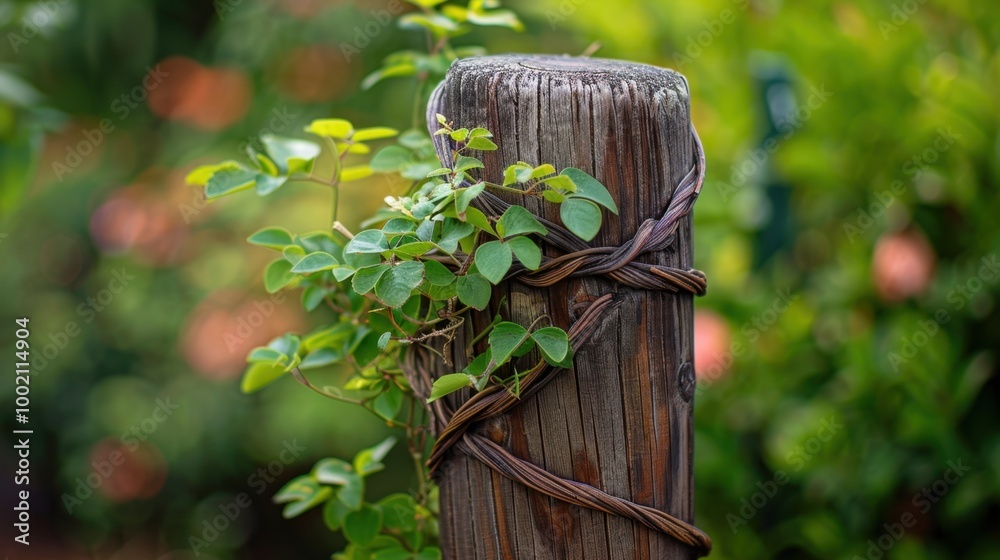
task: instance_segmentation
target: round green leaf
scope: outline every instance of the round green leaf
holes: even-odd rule
[[[493,284],[499,283],[504,277],[512,265],[512,251],[509,246],[499,241],[491,241],[480,246],[475,253],[475,263],[480,273]]]
[[[267,293],[275,293],[297,278],[292,272],[292,264],[285,259],[278,259],[269,264],[264,273],[264,282]]]
[[[511,206],[504,213],[498,221],[496,227],[497,232],[504,238],[528,233],[536,233],[544,235],[548,233],[547,229],[543,226],[533,214],[523,207],[519,206]]]
[[[362,268],[357,270],[352,280],[352,288],[359,294],[365,295],[372,290],[383,274],[387,272],[390,268],[386,263]]]
[[[381,277],[375,285],[374,291],[376,296],[389,307],[400,307],[408,300],[412,292],[422,281],[424,268],[420,262],[412,261],[405,261],[388,269]]]
[[[380,253],[389,249],[388,243],[384,233],[379,230],[366,230],[359,233],[348,243],[344,249],[344,253]]]
[[[446,286],[455,281],[456,277],[449,269],[439,262],[431,260],[424,261],[425,275],[429,283],[434,286]]]
[[[560,205],[560,217],[567,229],[584,241],[590,241],[595,237],[601,226],[602,217],[600,209],[594,202],[581,198],[569,198]]]
[[[479,310],[484,310],[489,303],[492,289],[488,281],[481,274],[473,273],[457,277],[457,294],[460,301],[464,304]]]
[[[528,331],[522,326],[512,322],[502,322],[497,324],[489,334],[489,344],[492,351],[492,357],[496,364],[500,365],[506,362],[510,357],[523,343],[528,337]]]
[[[344,534],[350,542],[359,546],[365,546],[371,543],[379,533],[381,527],[382,513],[377,509],[368,505],[363,505],[359,510],[348,513],[344,520],[343,527]]]
[[[569,349],[569,342],[567,333],[561,329],[556,327],[548,327],[537,330],[530,336],[536,343],[540,349],[546,361],[553,365],[563,361],[567,356]]]
[[[519,236],[508,240],[507,243],[519,261],[527,268],[533,270],[537,269],[540,265],[542,256],[540,248],[530,238],[523,236]]]
[[[315,252],[307,255],[291,268],[291,273],[302,274],[308,274],[337,267],[339,264],[335,257],[326,252]]]
[[[614,200],[606,187],[595,178],[580,169],[570,167],[563,170],[560,174],[570,178],[576,186],[576,192],[570,196],[588,199],[601,205],[617,215],[618,209]]]
[[[278,250],[281,251],[287,246],[294,243],[293,237],[289,231],[283,228],[277,227],[269,227],[260,230],[248,237],[247,241],[251,244]]]

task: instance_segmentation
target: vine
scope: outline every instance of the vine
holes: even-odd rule
[[[494,286],[521,269],[536,270],[544,260],[539,243],[549,231],[529,210],[515,204],[496,217],[477,208],[476,200],[484,191],[522,195],[557,205],[563,226],[585,242],[598,234],[604,209],[618,211],[606,188],[582,170],[517,162],[505,167],[502,184],[483,180],[480,153],[498,150],[489,129],[460,127],[437,114],[435,133],[450,147],[452,167],[442,167],[420,115],[428,84],[441,79],[453,59],[482,52],[477,48],[454,49],[449,42],[476,24],[522,28],[518,18],[491,0],[471,0],[467,6],[444,5],[444,0],[407,0],[420,9],[401,17],[400,27],[426,32],[428,52],[401,51],[387,57],[385,66],[364,79],[363,88],[398,76],[417,76],[413,129],[401,133],[390,127],[357,128],[346,119],[319,119],[304,127],[317,141],[262,135],[259,150],[249,149],[250,165],[232,160],[197,168],[187,177],[190,184],[203,186],[208,201],[250,189],[264,197],[293,182],[312,183],[331,190],[332,222],[329,230],[297,234],[275,226],[252,233],[247,242],[280,253],[264,270],[264,286],[269,293],[297,288],[307,312],[325,305],[337,319],[305,335],[289,333],[251,351],[241,386],[249,394],[287,375],[320,396],[362,407],[404,433],[419,485],[412,494],[395,494],[372,503],[365,500],[365,478],[384,469],[382,461],[398,440],[394,436],[357,454],[351,462],[331,457],[318,462],[310,473],[294,478],[274,496],[276,502],[286,504],[282,515],[290,519],[322,504],[325,522],[332,531],[342,531],[350,545],[334,559],[437,559],[437,492],[425,469],[430,437],[425,406],[414,393],[401,367],[407,350],[418,345],[451,362],[435,346],[450,344],[473,312],[487,310]],[[496,385],[519,396],[521,362],[537,355],[539,363],[569,367],[573,358],[568,333],[541,316],[525,326],[498,316],[467,346],[468,367],[435,379],[427,403],[468,387],[478,391]],[[396,174],[413,182],[402,196],[385,198],[385,205],[355,234],[338,220],[340,188],[376,173]],[[352,372],[342,387],[313,385],[307,373],[337,363]],[[371,153],[370,144],[396,138],[363,164],[357,161]]]

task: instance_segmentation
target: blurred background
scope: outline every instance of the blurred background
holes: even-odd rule
[[[1000,4],[965,0],[830,1],[718,0],[695,3],[645,0],[510,0],[526,30],[483,29],[455,43],[485,45],[490,52],[580,53],[600,42],[596,55],[672,67],[688,76],[693,119],[706,147],[710,171],[695,213],[696,263],[710,278],[709,295],[696,301],[696,523],[716,541],[712,558],[827,558],[988,559],[1000,551],[1000,408],[998,404],[1000,183]],[[304,331],[329,317],[304,315],[296,294],[269,296],[259,278],[268,254],[243,240],[265,224],[306,232],[328,226],[328,192],[306,186],[209,204],[183,178],[197,164],[238,158],[262,131],[295,137],[314,118],[339,116],[363,126],[409,127],[414,82],[398,79],[362,92],[358,84],[390,51],[425,48],[421,36],[380,22],[383,11],[412,7],[386,0],[51,0],[0,3],[0,299],[5,357],[13,354],[13,317],[30,316],[34,358],[32,384],[31,556],[13,540],[11,523],[4,523],[4,553],[13,558],[192,559],[191,536],[208,541],[198,559],[326,558],[343,545],[314,513],[286,522],[269,497],[322,456],[347,456],[384,438],[386,426],[364,411],[318,398],[288,379],[249,397],[237,389],[247,350],[289,330]],[[350,228],[402,186],[377,176],[344,189]],[[372,478],[375,496],[413,487],[403,450],[395,451],[386,472]],[[204,524],[244,492],[252,501],[224,532],[206,533]],[[0,392],[0,409],[14,409],[13,379]],[[3,465],[15,465],[13,441],[0,447]],[[5,473],[3,504],[13,503],[15,488]],[[4,440],[16,425],[4,411]]]

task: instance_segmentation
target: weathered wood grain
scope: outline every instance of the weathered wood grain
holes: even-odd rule
[[[686,521],[693,521],[691,403],[682,398],[677,375],[682,364],[691,361],[692,296],[632,290],[598,277],[566,281],[548,288],[532,288],[511,280],[495,290],[490,312],[479,315],[454,343],[455,361],[462,364],[461,348],[497,313],[525,324],[546,313],[554,325],[569,328],[583,304],[609,292],[617,292],[625,302],[606,318],[599,333],[575,355],[574,366],[507,415],[480,428],[480,432],[522,457],[561,477],[588,483],[611,494],[663,510]],[[593,245],[618,246],[631,237],[643,220],[662,216],[676,184],[690,168],[693,158],[687,84],[679,73],[654,67],[608,60],[510,55],[457,61],[434,101],[437,110],[463,127],[485,126],[494,132],[499,151],[484,154],[485,179],[501,183],[503,165],[519,161],[579,167],[603,181],[619,205],[618,218],[605,211],[605,224]],[[630,520],[568,505],[517,485],[459,452],[440,470],[443,551],[446,559],[559,559],[614,560],[695,558],[685,546]],[[691,267],[692,255],[689,218],[684,218],[675,251],[646,256],[644,262],[684,268]],[[558,223],[558,208],[531,198],[520,200],[506,198]]]

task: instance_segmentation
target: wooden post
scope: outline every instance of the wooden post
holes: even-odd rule
[[[568,329],[590,301],[614,293],[618,306],[601,319],[598,331],[576,353],[573,366],[508,412],[476,429],[514,455],[559,477],[591,485],[611,495],[660,510],[689,523],[693,521],[692,339],[693,309],[691,293],[634,289],[600,275],[566,279],[548,287],[531,287],[513,278],[496,288],[490,310],[479,315],[455,343],[452,352],[459,366],[464,360],[459,351],[475,332],[481,332],[497,312],[523,325],[546,313],[554,324]],[[493,132],[500,151],[483,154],[486,180],[502,183],[502,166],[520,161],[578,167],[597,177],[608,188],[621,210],[617,217],[605,212],[604,226],[591,247],[618,247],[633,237],[644,221],[662,217],[675,190],[695,162],[695,142],[691,134],[687,83],[679,73],[651,66],[607,60],[564,57],[506,55],[456,61],[432,99],[428,114],[441,113],[462,127],[484,126]],[[442,550],[446,559],[575,559],[692,559],[699,554],[694,548],[631,519],[566,503],[516,483],[467,454],[452,450],[440,472]],[[671,248],[642,256],[635,261],[686,270],[693,264],[689,216],[682,218]],[[508,199],[557,224],[558,210],[533,198]],[[547,246],[547,257],[561,254]],[[437,374],[455,371],[442,365]]]

